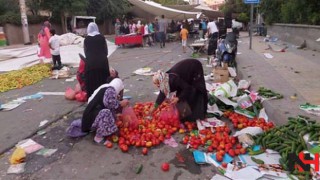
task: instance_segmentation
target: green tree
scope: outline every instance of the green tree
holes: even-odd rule
[[[126,0],[88,0],[88,5],[86,9],[88,15],[96,16],[98,21],[103,21],[107,19],[113,19],[117,17],[121,17],[126,14],[129,9],[130,5],[130,3]]]
[[[52,16],[55,16],[60,18],[62,27],[64,34],[66,31],[66,22],[65,20],[66,16],[70,16],[75,14],[78,15],[84,15],[86,14],[85,9],[86,11],[87,1],[88,0],[44,0],[46,1],[42,1],[41,7],[44,9],[52,12]]]
[[[29,9],[30,12],[34,15],[39,15],[39,11],[41,10],[41,2],[43,1],[39,0],[26,0],[26,4]]]
[[[185,1],[181,0],[154,0],[154,2],[164,5],[183,5],[187,4]]]

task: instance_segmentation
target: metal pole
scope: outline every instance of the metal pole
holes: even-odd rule
[[[30,44],[31,44],[30,41],[28,26],[28,22],[26,13],[26,9],[25,0],[19,0],[20,8],[21,18],[22,28],[24,40],[25,45]]]
[[[253,6],[255,5],[251,4],[250,17],[250,42],[249,49],[252,49],[252,36],[253,22]]]

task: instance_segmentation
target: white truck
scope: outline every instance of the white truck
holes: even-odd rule
[[[81,36],[86,36],[87,32],[87,27],[90,22],[95,22],[96,17],[92,16],[73,16],[69,22],[67,22],[69,28],[68,28],[71,32]]]

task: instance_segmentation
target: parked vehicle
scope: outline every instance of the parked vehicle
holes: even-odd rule
[[[236,60],[235,60],[237,52],[237,46],[238,42],[237,41],[236,34],[233,32],[229,32],[228,34],[227,32],[225,39],[221,38],[218,41],[218,46],[216,52],[216,58],[217,58],[220,65],[223,63],[227,63],[229,67],[236,67]]]
[[[87,34],[87,27],[90,22],[95,22],[96,17],[92,16],[73,16],[72,18],[68,18],[67,21],[67,23],[68,31],[76,34],[82,36],[86,36]]]

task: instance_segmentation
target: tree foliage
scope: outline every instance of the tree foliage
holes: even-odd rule
[[[86,9],[88,15],[96,16],[98,21],[101,20],[109,19],[113,19],[117,17],[121,17],[129,10],[130,4],[127,0],[88,0],[88,5]]]
[[[187,3],[185,1],[181,0],[154,0],[154,2],[164,5],[184,5]]]
[[[259,9],[266,23],[270,24],[273,23],[286,23],[303,24],[307,24],[320,25],[320,0],[260,0],[260,5],[255,5],[255,9]],[[226,0],[226,3],[221,7],[224,12],[232,11],[234,13],[240,13],[241,17],[239,16],[240,19],[244,17],[249,17],[250,7],[249,5],[244,4],[243,0]]]

